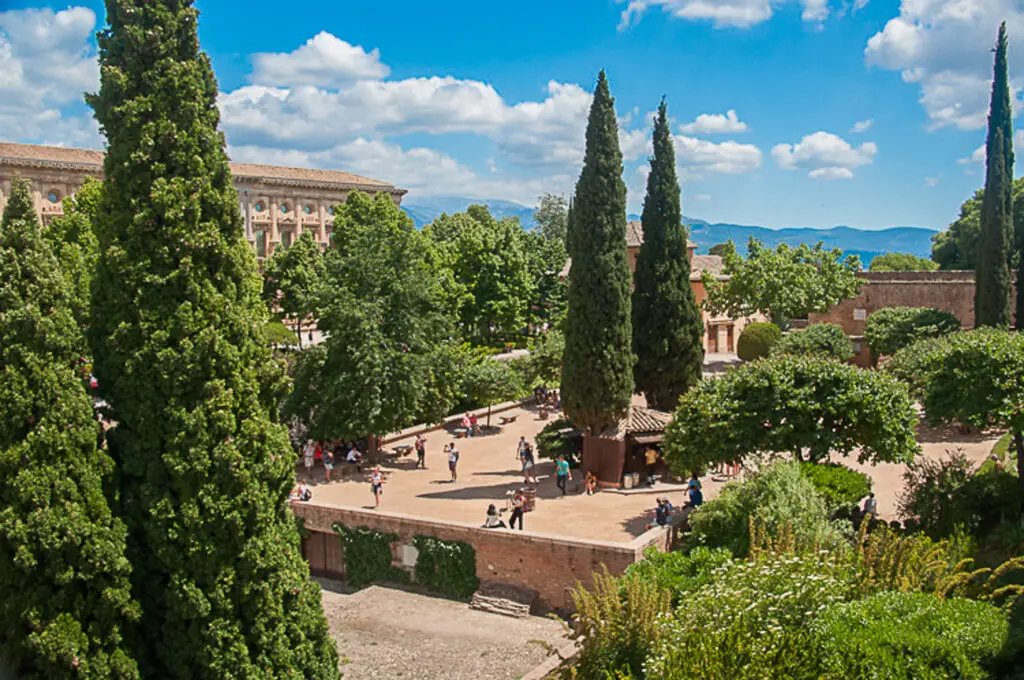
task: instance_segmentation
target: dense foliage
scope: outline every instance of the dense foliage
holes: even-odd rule
[[[933,271],[939,268],[939,263],[908,253],[887,253],[873,257],[868,270],[875,272]]]
[[[279,310],[282,317],[287,318],[298,324],[304,323],[308,320],[315,322],[318,306],[318,288],[324,281],[324,258],[311,231],[307,230],[288,248],[279,247],[265,263],[263,295],[273,311]],[[301,348],[302,342],[300,325],[298,339]]]
[[[563,333],[555,328],[539,335],[529,343],[529,356],[526,363],[526,371],[527,387],[534,387],[540,385],[551,387],[556,387],[561,383],[562,365],[565,347],[565,338]]]
[[[814,643],[819,656],[820,677],[827,680],[845,680],[849,678],[884,678],[894,680],[943,680],[951,677],[966,680],[982,680],[990,677],[984,664],[997,653],[1007,636],[1008,624],[1005,615],[992,604],[961,599],[942,600],[922,593],[883,592],[865,599],[827,608],[812,623]]]
[[[994,74],[988,123],[988,134],[986,144],[986,168],[985,191],[982,201],[975,295],[975,326],[1007,327],[1011,321],[1011,298],[1013,290],[1013,279],[1011,275],[1011,261],[1013,257],[1013,140],[1011,98],[1007,69],[1007,47],[1006,26],[1004,21],[1000,27],[995,52]]]
[[[977,268],[978,248],[980,237],[980,218],[984,189],[979,189],[961,205],[957,219],[950,224],[947,230],[936,234],[932,238],[932,260],[939,264],[940,270],[973,270]],[[1013,220],[1017,254],[1013,262],[1019,262],[1019,251],[1024,248],[1024,177],[1014,180],[1012,189],[1013,205]]]
[[[702,470],[712,464],[757,458],[765,454],[788,454],[799,460],[822,461],[831,455],[848,456],[856,452],[858,462],[911,462],[918,449],[916,434],[917,417],[905,386],[888,375],[817,357],[783,355],[742,365],[717,378],[705,380],[684,396],[667,430],[664,451],[665,458],[680,475]]]
[[[91,401],[75,368],[84,344],[74,311],[81,290],[75,288],[42,235],[26,181],[15,179],[0,227],[0,401],[3,405],[0,421],[0,655],[21,678],[137,679],[139,671],[124,637],[125,628],[138,619],[140,611],[131,594],[131,566],[125,556],[125,526],[113,516],[102,489],[113,473],[113,462],[97,445],[98,426]]]
[[[732,554],[728,549],[699,546],[687,552],[681,551],[661,552],[652,547],[647,549],[642,560],[627,567],[625,574],[626,578],[634,575],[644,582],[653,584],[671,593],[672,605],[677,606],[684,603],[687,594],[713,581],[715,570],[724,565],[732,559]]]
[[[689,519],[692,530],[688,540],[690,544],[728,548],[735,556],[746,556],[750,548],[750,523],[762,526],[770,533],[776,533],[786,525],[791,525],[791,531],[802,543],[834,544],[839,535],[838,529],[829,523],[829,512],[824,498],[795,463],[779,462],[751,474],[742,481],[728,483],[716,498],[706,502],[692,513]]]
[[[949,312],[933,308],[913,307],[887,307],[874,312],[868,317],[864,335],[875,356],[889,356],[921,339],[941,336],[960,330],[961,325],[959,319]]]
[[[469,402],[479,407],[488,407],[486,425],[490,426],[490,407],[497,403],[511,400],[525,393],[521,375],[506,362],[492,359],[487,359],[473,363],[469,366],[463,382],[463,390]]]
[[[626,412],[633,393],[633,365],[631,319],[631,276],[628,262],[625,230],[626,210],[626,186],[622,179],[622,162],[614,104],[605,74],[600,71],[587,124],[584,163],[575,191],[568,227],[568,251],[573,263],[570,270],[562,382],[562,406],[567,416],[580,426],[596,432]]]
[[[821,242],[812,247],[805,244],[795,247],[780,243],[773,251],[751,236],[746,259],[742,257],[732,248],[723,255],[724,273],[729,277],[724,282],[706,272],[701,275],[708,294],[704,307],[712,314],[726,314],[735,319],[760,313],[767,315],[777,325],[786,327],[791,319],[803,317],[812,312],[824,312],[841,301],[852,298],[857,294],[860,284],[857,274],[862,268],[857,256],[844,256],[840,249],[826,250]]]
[[[775,354],[800,354],[834,358],[845,362],[854,356],[854,344],[839,325],[827,323],[813,324],[804,330],[791,331],[781,337],[770,351]]]
[[[533,214],[533,218],[536,225],[536,229],[544,238],[555,241],[560,241],[565,244],[567,232],[568,203],[564,196],[546,193],[538,199],[537,207]]]
[[[333,527],[338,534],[343,546],[343,556],[345,567],[345,579],[347,584],[358,588],[377,582],[405,583],[409,580],[407,571],[392,565],[391,544],[398,540],[398,536],[392,533],[378,531],[364,527],[346,527],[340,523],[335,523]]]
[[[680,395],[701,380],[703,365],[703,323],[691,282],[686,231],[682,225],[680,190],[675,167],[675,156],[666,104],[662,100],[654,124],[652,157],[641,219],[644,237],[637,259],[632,298],[632,347],[637,359],[634,369],[636,390],[644,394],[649,407],[667,411],[674,410]]]
[[[774,346],[782,337],[782,331],[775,324],[768,322],[755,322],[744,327],[737,342],[737,355],[744,361],[751,361],[768,356]]]
[[[475,549],[468,543],[457,541],[445,541],[427,536],[415,536],[412,543],[418,552],[414,573],[416,582],[442,594],[461,599],[468,599],[477,589],[479,585],[477,574]]]
[[[537,453],[540,457],[554,460],[563,455],[571,464],[575,464],[581,456],[582,437],[577,436],[566,438],[559,431],[574,428],[572,422],[564,418],[560,418],[546,424],[535,437]]]
[[[88,325],[88,315],[91,295],[90,290],[98,253],[94,226],[103,192],[103,182],[86,176],[82,186],[73,196],[67,197],[62,202],[63,214],[55,217],[44,231],[43,236],[57,259],[70,287],[71,298],[68,303],[83,334]]]
[[[196,10],[190,0],[107,0],[108,27],[99,34],[100,92],[87,98],[108,141],[104,163],[105,185],[97,222],[99,258],[92,294],[90,339],[101,393],[118,425],[107,438],[118,469],[119,511],[126,524],[134,594],[141,604],[142,618],[128,637],[143,675],[170,679],[272,676],[279,678],[338,678],[338,659],[321,606],[319,586],[310,579],[287,500],[295,475],[287,430],[272,419],[284,379],[264,338],[265,313],[255,259],[246,240],[219,123],[218,88],[207,56],[199,50]]]
[[[811,483],[822,497],[830,510],[855,505],[871,492],[872,484],[871,477],[841,464],[804,462],[799,464],[801,472]]]

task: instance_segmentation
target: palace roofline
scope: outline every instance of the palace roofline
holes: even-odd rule
[[[334,189],[383,191],[400,196],[408,192],[404,189],[399,189],[392,184],[343,171],[299,168],[248,163],[230,162],[230,169],[235,182],[321,189]],[[0,165],[94,172],[102,176],[104,152],[94,150],[4,142],[0,142]]]

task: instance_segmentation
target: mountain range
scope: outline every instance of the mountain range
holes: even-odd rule
[[[711,246],[732,239],[741,253],[745,252],[747,241],[752,235],[770,248],[782,243],[793,245],[804,243],[812,244],[822,241],[826,247],[842,249],[847,254],[858,255],[866,268],[874,256],[891,252],[909,253],[925,258],[930,257],[932,237],[936,230],[917,227],[896,227],[880,230],[862,230],[840,225],[825,229],[803,228],[788,228],[776,229],[759,226],[722,223],[710,223],[704,220],[684,216],[683,221],[690,227],[690,239],[698,245],[697,253],[706,253]],[[418,229],[427,224],[443,213],[451,214],[463,211],[471,204],[486,204],[496,218],[515,217],[525,228],[532,229],[535,225],[532,208],[515,202],[495,199],[473,199],[462,197],[412,197],[403,201],[402,207],[412,217]],[[630,214],[628,220],[640,220],[640,215]]]

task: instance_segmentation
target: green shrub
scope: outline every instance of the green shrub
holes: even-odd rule
[[[812,325],[804,330],[792,331],[782,336],[772,348],[771,354],[806,354],[830,357],[843,361],[851,359],[854,355],[854,348],[853,343],[840,326],[834,324],[822,323]]]
[[[342,541],[346,583],[357,588],[376,582],[383,581],[402,583],[409,581],[408,573],[402,569],[392,565],[391,543],[398,541],[398,536],[392,533],[382,532],[363,527],[350,528],[335,522],[334,528]]]
[[[429,536],[415,536],[412,541],[418,552],[414,573],[416,581],[435,591],[460,599],[467,599],[477,590],[479,583],[476,567],[476,555],[474,547],[467,543],[455,541],[443,541]]]
[[[891,307],[875,311],[868,317],[864,337],[875,356],[890,356],[922,339],[940,337],[960,330],[961,326],[959,319],[951,313],[933,308]]]
[[[265,323],[264,330],[268,345],[275,347],[287,347],[298,346],[299,342],[297,335],[279,320],[272,320]]]
[[[947,335],[919,340],[895,353],[884,365],[884,370],[909,386],[912,396],[922,401],[926,398],[925,388],[928,377],[938,369],[948,340]]]
[[[629,566],[625,571],[626,576],[635,575],[644,582],[651,583],[671,593],[673,606],[677,606],[693,591],[711,582],[714,570],[722,566],[732,558],[731,552],[723,548],[698,547],[687,553],[681,551],[661,552],[650,546],[644,553],[644,559]]]
[[[644,677],[644,661],[662,636],[664,619],[670,612],[670,594],[665,590],[634,575],[616,579],[604,568],[602,572],[595,573],[593,590],[589,590],[580,585],[571,593],[575,611],[569,637],[577,644],[577,655],[571,667],[564,669],[563,677],[577,679],[625,680]]]
[[[823,498],[828,508],[832,510],[856,504],[871,492],[872,486],[872,479],[867,475],[840,464],[826,463],[800,462],[801,473],[808,479]]]
[[[750,361],[770,355],[773,346],[777,343],[782,336],[781,330],[772,323],[758,322],[747,325],[743,330],[737,342],[737,354],[743,361]]]
[[[555,460],[559,455],[564,455],[571,465],[575,465],[580,457],[582,446],[582,437],[564,438],[558,431],[574,427],[570,421],[562,417],[545,425],[535,438],[538,457]]]
[[[839,528],[828,521],[829,513],[824,499],[796,463],[778,462],[749,476],[744,480],[731,482],[724,487],[718,497],[705,503],[690,515],[691,534],[688,539],[689,545],[703,545],[728,548],[737,558],[747,555],[750,545],[750,524],[752,520],[771,534],[779,532],[784,525],[791,525],[791,530],[799,545],[819,544],[829,546],[841,540]]]
[[[811,624],[821,672],[814,676],[829,680],[846,680],[852,678],[884,678],[888,680],[945,680],[951,678],[968,680],[990,678],[983,665],[998,653],[1008,635],[1008,625],[1005,615],[994,605],[963,599],[940,600],[930,595],[915,593],[883,592],[860,601],[830,606]]]
[[[804,670],[814,665],[814,649],[808,642],[814,613],[830,605],[847,601],[853,596],[848,574],[836,568],[825,554],[812,553],[800,555],[763,555],[763,559],[731,561],[715,570],[713,581],[687,597],[672,619],[664,621],[660,640],[652,648],[645,665],[647,678],[662,680],[689,680],[693,678],[727,678],[732,680],[810,677]]]

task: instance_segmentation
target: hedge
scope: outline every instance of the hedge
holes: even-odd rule
[[[737,343],[737,353],[741,360],[748,361],[768,356],[772,348],[782,336],[781,330],[772,323],[758,322],[747,325],[742,332]]]

